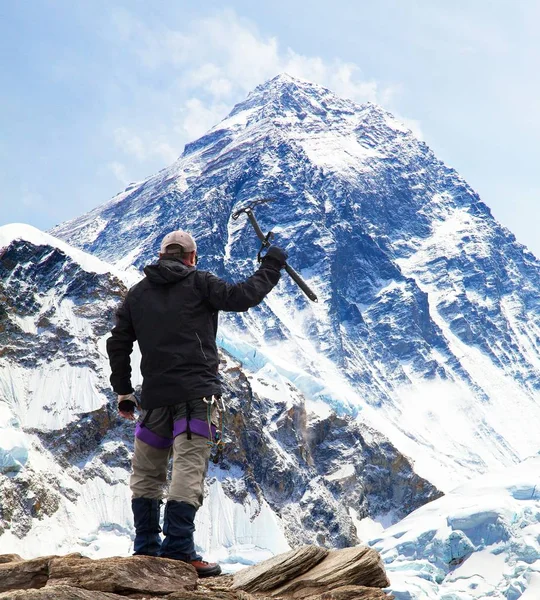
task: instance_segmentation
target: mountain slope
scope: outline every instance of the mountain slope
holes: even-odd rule
[[[415,462],[417,471],[444,490],[485,469],[515,462],[538,450],[535,432],[540,425],[538,394],[540,375],[538,289],[540,285],[539,262],[504,229],[461,177],[438,160],[429,148],[385,111],[373,104],[357,105],[318,86],[282,75],[259,87],[223,121],[202,138],[188,145],[177,162],[144,182],[133,185],[101,207],[54,230],[55,235],[117,265],[140,267],[155,258],[164,232],[181,227],[190,230],[198,240],[203,267],[235,280],[250,273],[258,243],[246,220],[232,221],[231,214],[250,200],[271,196],[276,201],[256,209],[262,228],[275,230],[277,242],[288,249],[291,262],[318,292],[320,305],[310,304],[286,278],[262,306],[244,315],[223,316],[221,346],[254,372],[269,365],[316,403],[321,401],[383,433]]]
[[[134,425],[118,418],[114,397],[108,381],[109,370],[103,344],[112,326],[114,310],[133,281],[133,273],[125,273],[28,226],[12,225],[0,229],[0,552],[20,552],[23,556],[79,551],[95,556],[129,553],[133,531],[128,484]],[[381,435],[326,410],[324,414],[308,414],[303,394],[278,375],[248,378],[233,358],[224,354],[222,365],[225,395],[229,408],[225,460],[211,471],[204,508],[199,512],[197,541],[204,551],[225,562],[260,559],[288,548],[290,543],[316,542],[339,547],[357,542],[354,520],[392,515],[395,520],[438,495],[436,488],[416,475],[409,462]],[[134,384],[139,382],[137,351],[133,354]]]

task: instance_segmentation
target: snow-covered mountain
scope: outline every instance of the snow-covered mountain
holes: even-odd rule
[[[417,471],[444,491],[475,473],[522,459],[538,450],[540,363],[538,293],[540,277],[539,262],[504,229],[461,177],[438,160],[430,149],[384,110],[373,104],[357,105],[318,86],[282,75],[259,87],[222,122],[187,148],[176,163],[140,184],[134,184],[105,205],[54,230],[55,235],[118,266],[141,266],[155,258],[162,233],[177,227],[187,228],[198,238],[203,267],[235,280],[251,272],[258,242],[246,219],[231,220],[232,213],[251,199],[270,197],[276,202],[258,207],[257,215],[264,230],[274,229],[277,243],[287,247],[291,262],[318,292],[321,303],[313,306],[287,279],[259,310],[223,319],[223,347],[253,371],[269,364],[301,389],[312,402],[322,400],[340,413],[354,415],[384,434],[415,461]]]
[[[282,75],[259,87],[221,123],[187,147],[176,163],[141,183],[135,184],[93,212],[53,229],[53,236],[0,229],[0,415],[6,443],[1,446],[0,497],[9,499],[0,515],[0,549],[30,555],[31,539],[50,540],[34,553],[85,548],[87,553],[129,552],[126,478],[131,436],[129,424],[118,422],[110,401],[103,341],[111,324],[113,307],[133,279],[124,270],[154,261],[163,235],[176,227],[190,230],[198,240],[201,267],[235,281],[253,271],[259,242],[246,219],[232,220],[232,214],[251,200],[270,197],[276,201],[255,209],[263,230],[276,232],[276,243],[287,248],[291,262],[317,292],[319,304],[310,303],[286,277],[261,306],[242,315],[221,315],[219,343],[223,351],[222,369],[231,416],[226,461],[211,473],[208,498],[199,514],[198,539],[210,558],[245,557],[245,547],[256,547],[260,557],[301,541],[344,545],[374,536],[369,525],[391,525],[435,497],[491,469],[514,465],[538,452],[540,362],[538,298],[540,263],[502,227],[463,179],[391,115],[373,104],[358,105],[318,86]],[[454,543],[441,528],[439,554],[399,545],[400,522],[374,540],[391,569],[419,570],[419,578],[443,581],[455,564],[445,545]],[[482,552],[489,544],[462,529],[474,549]],[[425,598],[437,598],[448,590],[426,585]],[[57,493],[43,502],[35,484]],[[485,597],[468,591],[445,600]],[[70,534],[60,541],[51,532],[61,527]],[[422,529],[413,545],[418,549],[427,537]],[[97,508],[86,521],[83,514],[89,503]],[[437,503],[443,521],[451,510]],[[99,260],[104,270],[89,267],[89,260]],[[26,527],[15,531],[13,522],[23,519]],[[508,535],[519,541],[516,527]]]
[[[29,226],[14,225],[0,228],[0,345],[0,552],[15,551],[27,556],[77,550],[96,556],[129,552],[132,527],[128,485],[133,426],[118,419],[109,383],[104,344],[112,325],[113,311],[129,286],[141,276],[135,271],[122,271]],[[254,560],[289,548],[289,543],[316,542],[345,547],[359,540],[353,523],[363,518],[391,514],[396,520],[439,494],[435,488],[414,473],[410,464],[382,435],[328,410],[308,415],[304,395],[277,375],[245,377],[238,362],[224,353],[222,368],[229,411],[228,444],[223,462],[212,470],[207,499],[199,514],[198,541],[204,549],[224,561]]]

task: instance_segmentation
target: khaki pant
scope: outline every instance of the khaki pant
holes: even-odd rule
[[[193,432],[190,440],[185,432],[175,436],[171,447],[165,448],[155,447],[135,437],[130,486],[133,498],[139,498],[162,499],[166,494],[168,466],[172,457],[172,473],[167,499],[187,503],[197,508],[202,505],[204,493],[204,481],[206,476],[211,449],[208,438]],[[172,438],[172,425],[168,426],[170,433],[165,432],[165,417],[157,410],[151,414],[147,426],[162,435]]]

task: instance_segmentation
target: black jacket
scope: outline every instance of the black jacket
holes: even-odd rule
[[[130,357],[134,341],[138,341],[142,356],[141,371],[143,378],[141,405],[145,409],[177,404],[187,400],[221,393],[218,370],[219,361],[216,340],[219,310],[242,312],[260,303],[280,279],[280,270],[274,261],[264,261],[258,270],[243,283],[229,284],[210,273],[187,266],[179,260],[166,258],[144,269],[146,277],[129,290],[125,300],[116,313],[116,323],[106,344],[112,372],[110,380],[116,394],[132,393]]]

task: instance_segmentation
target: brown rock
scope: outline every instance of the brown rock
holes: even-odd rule
[[[390,583],[387,577],[379,554],[373,549],[363,546],[330,551],[325,559],[309,571],[288,582],[272,592],[272,596],[286,596],[297,599],[304,598],[349,585],[381,588],[388,587]]]
[[[329,550],[315,546],[303,546],[297,549],[273,557],[254,566],[242,570],[234,575],[233,589],[241,589],[252,593],[272,590],[289,581],[307,572],[321,562],[328,554]]]
[[[203,590],[199,591],[182,591],[174,593],[165,597],[166,600],[236,600],[240,600],[238,596],[232,591],[218,591]],[[254,598],[252,595],[248,598],[255,600],[260,600]],[[246,597],[245,600],[249,600]]]
[[[232,590],[231,585],[234,578],[230,575],[223,575],[217,577],[205,578],[199,579],[196,591],[180,591],[166,596],[164,600],[264,600],[259,597],[256,598],[245,592]]]
[[[132,594],[147,594],[151,596],[157,596],[169,594],[182,590],[196,590],[198,575],[192,566],[182,562],[161,558],[145,556],[133,556],[131,557],[116,557],[94,560],[84,560],[69,558],[56,558],[50,561],[48,587],[62,584],[84,589],[118,593],[123,595]]]
[[[309,597],[308,600],[393,600],[396,598],[392,595],[386,594],[382,589],[362,586],[343,586],[323,593],[319,595]]]
[[[48,577],[49,562],[53,557],[49,556],[30,560],[13,561],[0,564],[0,592],[22,589],[41,588],[46,584]]]
[[[40,589],[24,590],[14,590],[6,592],[0,594],[0,600],[121,600],[125,600],[124,596],[105,592],[91,591],[63,585],[49,587],[44,587]]]
[[[2,564],[11,562],[22,561],[23,559],[17,554],[4,554],[0,555],[0,564]]]

